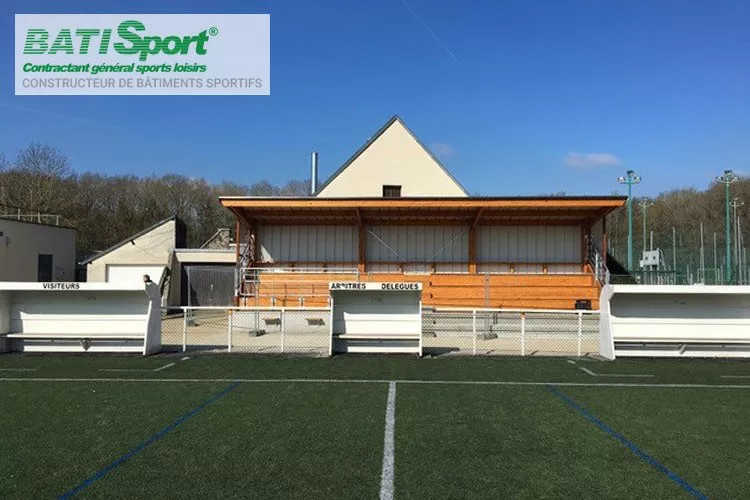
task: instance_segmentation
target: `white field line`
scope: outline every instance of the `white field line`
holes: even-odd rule
[[[25,372],[36,371],[36,368],[0,368],[0,371],[6,371]]]
[[[161,367],[155,369],[152,371],[156,372],[169,368],[175,365],[177,363],[171,362],[173,363],[169,363]]]
[[[732,379],[750,379],[750,375],[723,375],[719,377],[721,378]]]
[[[385,420],[383,457],[382,464],[381,481],[380,500],[392,500],[394,496],[395,449],[394,441],[395,433],[395,413],[396,391],[396,382],[392,380],[389,384]]]
[[[576,366],[577,368],[593,377],[620,377],[641,378],[645,378],[654,377],[654,375],[646,374],[606,374],[596,373],[589,369],[582,366],[577,365],[575,361],[569,359],[568,362]]]
[[[258,379],[236,378],[96,378],[0,377],[0,382],[136,382],[159,383],[263,383],[344,383],[367,384],[388,384],[394,380],[372,379]],[[565,387],[658,388],[694,388],[717,389],[750,389],[750,384],[725,384],[665,383],[620,383],[608,382],[600,383],[544,381],[540,382],[522,381],[461,381],[439,380],[395,380],[399,384],[446,385],[477,385],[500,386],[546,386],[551,385]]]
[[[154,369],[99,369],[99,371],[108,372],[157,372],[171,367],[177,364],[173,362]]]

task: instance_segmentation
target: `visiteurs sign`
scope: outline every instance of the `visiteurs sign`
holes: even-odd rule
[[[48,14],[38,15],[16,14],[15,19],[15,95],[270,95],[270,15],[251,15],[111,14]]]

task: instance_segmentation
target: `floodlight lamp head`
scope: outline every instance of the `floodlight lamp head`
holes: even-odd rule
[[[625,183],[625,178],[623,176],[619,176],[621,177],[618,177],[617,181],[620,183]]]
[[[725,170],[723,175],[716,178],[717,182],[720,182],[726,184],[737,182],[739,180],[732,170]]]
[[[632,170],[627,170],[626,173],[628,177],[632,177],[634,175],[634,171]]]

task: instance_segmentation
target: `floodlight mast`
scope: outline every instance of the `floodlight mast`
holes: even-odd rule
[[[730,209],[730,184],[739,180],[732,170],[725,170],[723,175],[716,177],[716,182],[725,184],[725,236],[726,250],[725,273],[725,284],[732,284],[731,247]]]
[[[643,246],[642,250],[645,251],[647,247],[647,208],[655,204],[648,198],[642,198],[639,203],[643,219]]]
[[[641,177],[636,174],[633,170],[628,170],[625,176],[618,177],[618,183],[627,185],[628,187],[627,209],[628,213],[628,258],[627,266],[629,273],[633,268],[633,232],[632,209],[632,186],[641,182]]]
[[[738,268],[737,278],[740,284],[742,284],[742,260],[740,250],[740,230],[739,208],[745,205],[738,197],[734,197],[730,205],[733,208],[734,212],[732,220],[734,235],[734,258]]]

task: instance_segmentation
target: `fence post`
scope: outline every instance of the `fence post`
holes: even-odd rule
[[[280,314],[280,319],[281,341],[281,353],[284,353],[285,337],[285,324],[284,320],[285,314],[285,310],[282,306]]]
[[[233,310],[229,309],[228,331],[228,337],[227,341],[228,349],[228,353],[231,353],[232,342],[233,320]]]
[[[188,313],[187,309],[183,309],[183,326],[182,347],[182,351],[184,352],[186,351],[187,337],[187,317]]]
[[[477,312],[475,308],[472,312],[472,322],[473,344],[473,355],[477,355],[477,341],[476,320],[476,314]]]
[[[582,356],[582,320],[583,314],[582,310],[578,310],[578,331],[577,352],[579,357]]]
[[[521,355],[525,357],[525,312],[521,312]]]

